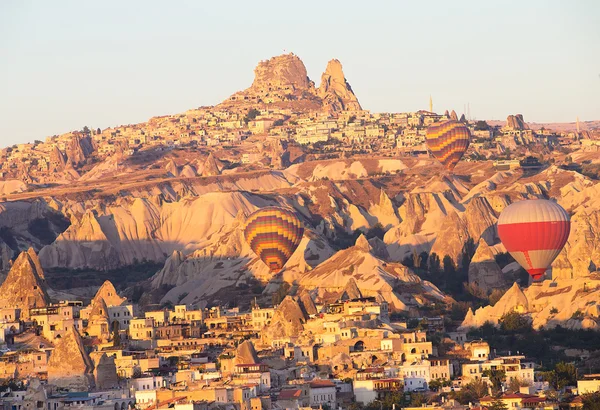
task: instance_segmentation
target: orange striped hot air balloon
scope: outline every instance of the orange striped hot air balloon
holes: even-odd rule
[[[470,132],[466,125],[456,121],[450,120],[440,123],[431,125],[427,130],[426,135],[426,144],[432,155],[451,172],[461,159],[468,147],[470,142]]]
[[[304,229],[303,225],[293,211],[284,208],[276,207],[267,207],[258,210],[248,217],[244,231],[244,235],[247,242],[255,253],[269,268],[271,272],[276,273],[280,271],[296,249],[300,243],[303,236]]]

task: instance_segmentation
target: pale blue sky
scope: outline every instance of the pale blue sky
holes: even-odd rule
[[[363,107],[373,111],[411,111],[427,108],[430,93],[434,98],[434,110],[454,109],[460,113],[468,101],[473,118],[504,119],[508,114],[522,113],[527,121],[546,122],[600,119],[600,1],[324,1],[61,1],[1,0],[0,5],[0,146],[37,139],[90,125],[94,128],[141,122],[154,115],[176,113],[198,106],[215,104],[252,83],[254,67],[258,61],[290,50],[301,57],[317,86],[329,59],[338,58]]]

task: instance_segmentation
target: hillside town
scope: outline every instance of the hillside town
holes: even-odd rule
[[[516,169],[526,157],[549,158],[554,150],[570,151],[580,149],[597,152],[600,140],[596,133],[581,129],[578,121],[575,131],[554,131],[550,129],[530,129],[522,115],[509,115],[504,126],[473,120],[448,109],[442,114],[435,114],[431,97],[428,109],[405,113],[372,113],[362,108],[345,78],[339,60],[331,60],[323,76],[322,87],[317,89],[306,75],[306,68],[297,56],[289,53],[260,63],[255,72],[255,80],[251,87],[235,94],[217,106],[196,108],[177,115],[153,117],[145,123],[119,126],[102,129],[85,126],[81,130],[48,137],[44,140],[14,145],[0,149],[0,177],[4,180],[1,192],[5,194],[72,182],[79,179],[91,181],[120,164],[157,151],[180,149],[205,155],[212,153],[218,161],[226,161],[229,169],[242,166],[281,169],[297,161],[298,155],[306,159],[348,158],[354,155],[375,153],[380,156],[428,156],[425,140],[426,128],[432,124],[444,120],[460,121],[468,125],[474,140],[465,156],[466,161],[494,160],[498,169]],[[176,176],[208,176],[218,173],[211,161],[184,166],[172,165],[170,169]],[[275,73],[282,66],[289,70],[289,77],[278,78]],[[576,168],[576,164],[562,159],[562,165]]]
[[[4,410],[62,409],[109,410],[141,409],[210,410],[347,409],[351,410],[426,409],[438,410],[581,409],[600,400],[600,201],[599,122],[577,122],[561,130],[528,124],[521,114],[508,115],[506,121],[478,120],[452,110],[435,110],[432,96],[422,111],[377,114],[362,108],[337,59],[329,61],[318,88],[308,76],[303,61],[291,53],[258,63],[253,84],[217,105],[151,118],[147,122],[99,129],[90,125],[74,131],[0,149],[0,407]],[[570,229],[555,257],[532,279],[499,237],[500,213],[519,201],[540,199],[559,202]],[[273,207],[292,209],[299,226],[295,246],[282,264],[273,270],[248,240],[245,224],[250,213]],[[432,156],[427,141],[428,128],[447,121],[467,131],[469,146],[456,170],[443,168]]]
[[[18,257],[0,290],[2,296],[0,376],[3,382],[2,404],[5,409],[45,408],[55,410],[67,408],[98,409],[186,409],[223,409],[378,408],[397,395],[408,409],[428,402],[427,409],[467,409],[499,402],[516,409],[558,409],[566,401],[576,408],[578,395],[600,390],[600,375],[587,375],[557,391],[540,377],[539,364],[517,352],[495,352],[485,340],[469,338],[468,333],[441,317],[402,319],[391,316],[386,301],[364,296],[352,280],[343,291],[330,296],[330,303],[316,304],[308,293],[288,295],[274,306],[253,305],[249,311],[219,306],[200,308],[185,304],[145,311],[118,294],[112,283],[105,281],[88,305],[76,300],[50,302],[44,273],[34,251],[29,250]],[[461,405],[456,399],[460,392],[475,388],[484,389],[487,393],[476,403]],[[490,396],[497,389],[501,395]]]

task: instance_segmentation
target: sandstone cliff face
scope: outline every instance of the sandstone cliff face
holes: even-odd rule
[[[0,287],[0,308],[16,308],[21,309],[21,318],[25,319],[29,318],[29,309],[36,307],[45,307],[50,301],[47,291],[47,287],[42,269],[35,253],[32,249],[30,251],[21,253],[12,266],[5,281]]]
[[[76,329],[72,326],[57,343],[50,357],[48,364],[48,382],[59,387],[68,389],[71,391],[87,391],[94,387],[94,375],[93,377],[94,366],[93,362],[85,350],[80,336]]]
[[[481,238],[474,256],[472,257],[468,272],[469,283],[473,283],[486,293],[490,293],[494,288],[502,289],[508,285],[510,280],[507,275],[504,275],[500,267],[496,262],[493,253],[485,240]]]
[[[328,111],[360,110],[362,109],[350,85],[345,78],[340,61],[335,59],[329,61],[326,69],[321,78],[321,84],[318,90],[318,94],[323,100],[324,109]]]
[[[442,262],[446,255],[450,257],[457,267],[461,266],[463,253],[467,241],[470,237],[466,223],[460,217],[457,212],[452,211],[445,218],[440,228],[434,244],[431,249],[431,254],[436,254]]]

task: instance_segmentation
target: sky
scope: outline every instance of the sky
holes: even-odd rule
[[[342,62],[345,75],[364,108],[375,112],[403,112],[427,109],[431,94],[436,112],[453,109],[460,114],[468,103],[472,118],[504,120],[508,114],[522,113],[527,122],[563,122],[600,120],[600,0],[460,1],[298,1],[121,1],[55,1],[1,0],[0,5],[0,146],[30,141],[88,126],[93,129],[142,122],[153,116],[178,113],[191,108],[218,103],[252,83],[254,68],[258,62],[279,54],[293,52],[303,60],[310,78],[318,84],[329,59],[336,58]]]

